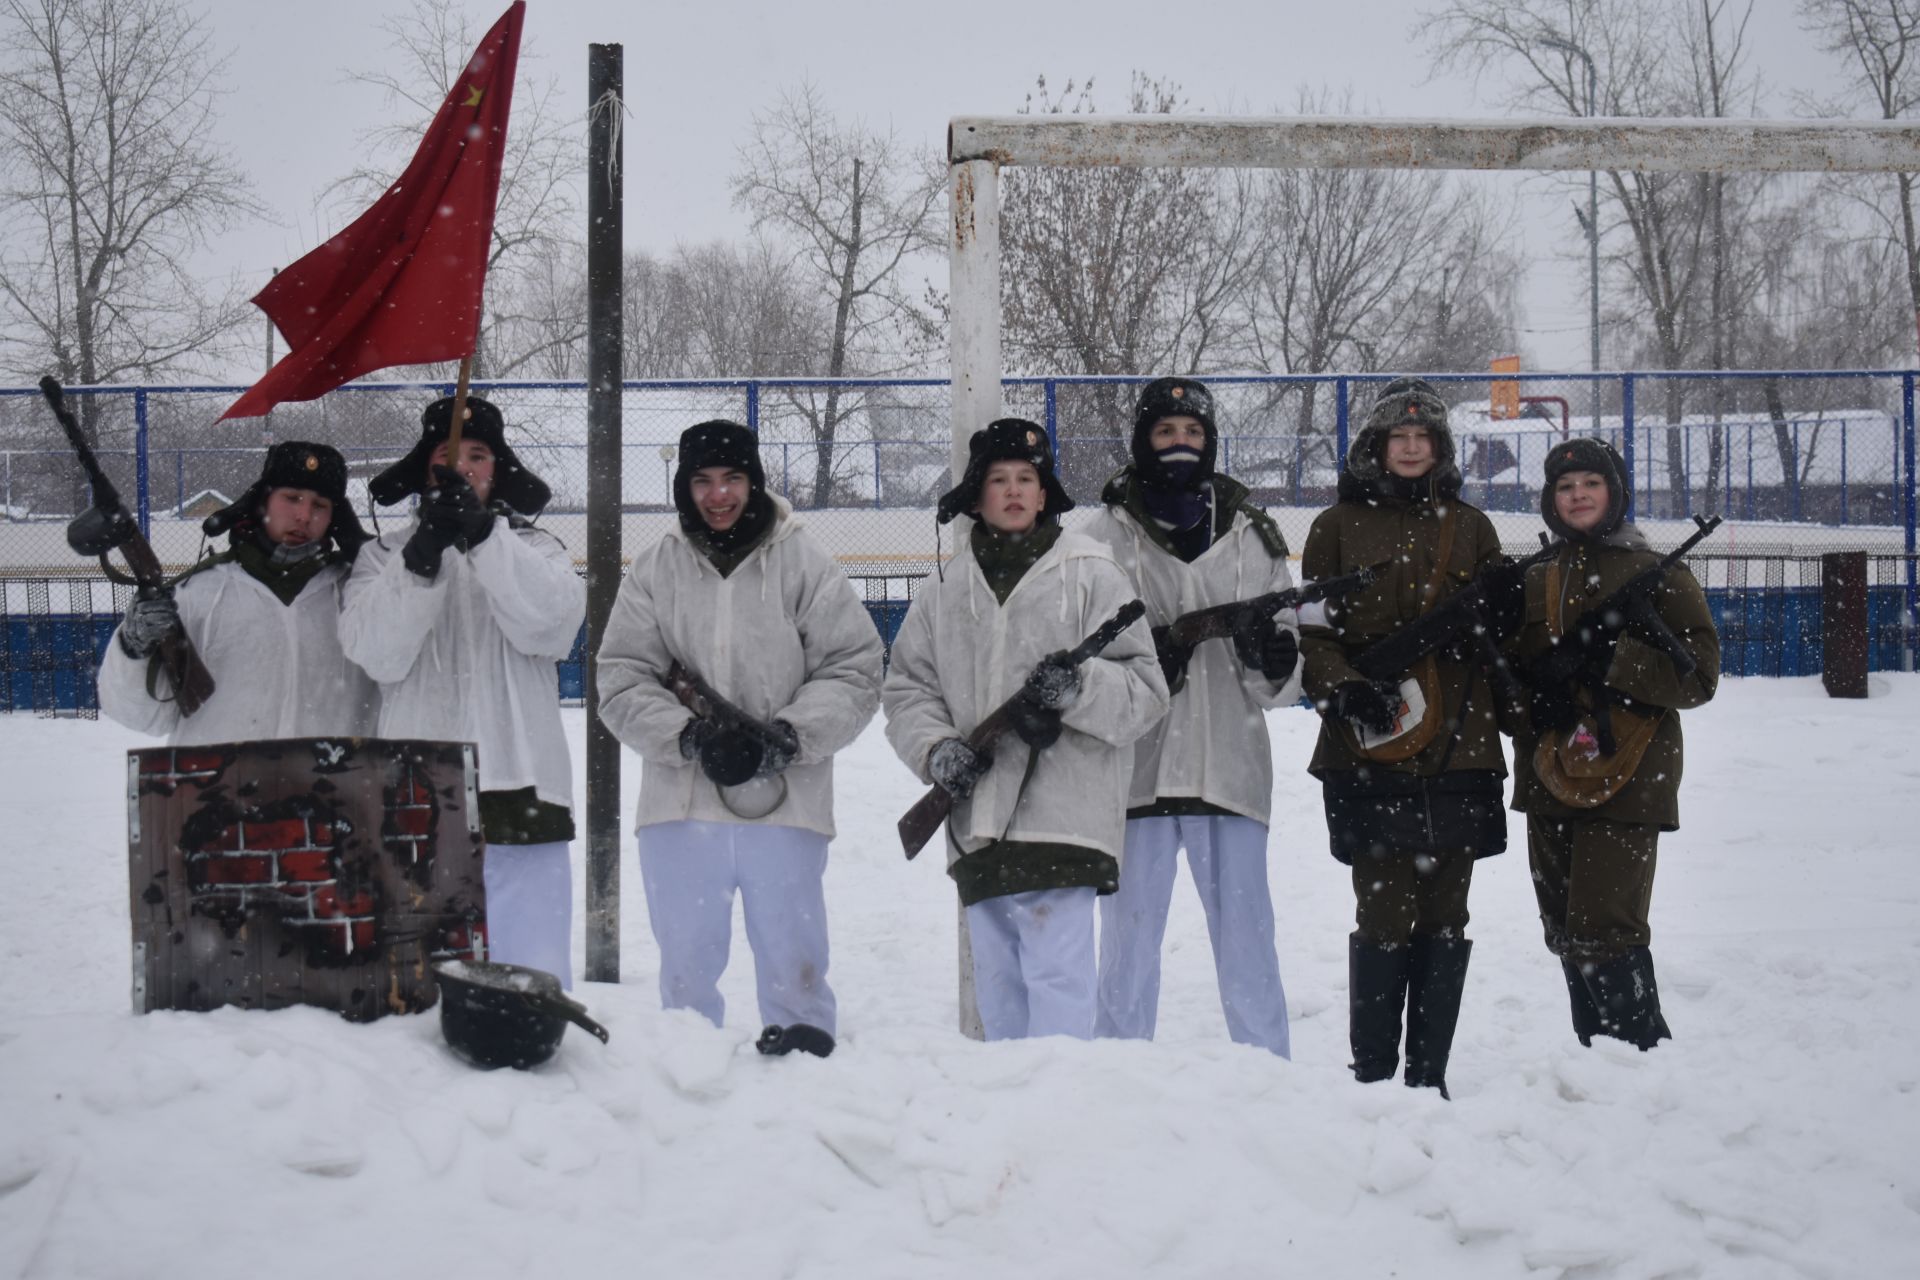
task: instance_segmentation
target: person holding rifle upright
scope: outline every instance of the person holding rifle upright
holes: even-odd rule
[[[112,719],[135,730],[165,736],[172,746],[296,737],[362,736],[373,732],[378,698],[374,686],[341,651],[340,616],[343,585],[366,536],[346,499],[347,465],[339,452],[323,444],[286,440],[269,448],[259,478],[237,501],[207,517],[202,526],[208,536],[228,535],[228,549],[203,560],[170,586],[144,589],[135,596],[104,657],[97,683],[101,708]],[[186,635],[216,678],[213,694],[192,714],[186,716],[161,660],[160,648],[173,635]]]
[[[570,654],[585,616],[585,587],[562,540],[530,523],[551,497],[549,487],[525,466],[506,442],[501,411],[483,398],[466,397],[457,450],[451,450],[454,397],[437,399],[423,411],[421,437],[409,453],[370,481],[370,495],[383,506],[419,495],[415,520],[367,545],[349,578],[341,624],[343,648],[381,687],[380,736],[473,742],[477,747],[489,959],[547,970],[571,986],[572,769],[560,713],[555,663]]]
[[[1060,529],[1057,518],[1074,504],[1056,477],[1045,431],[1030,421],[1003,418],[972,434],[965,475],[938,503],[941,525],[967,513],[977,518],[969,537],[937,578],[922,585],[896,638],[883,694],[889,743],[913,772],[953,798],[947,821],[948,872],[959,891],[972,952],[972,989],[988,1040],[1053,1035],[1091,1038],[1096,1019],[1095,897],[1118,888],[1132,744],[1167,712],[1166,687],[1144,619],[1086,643],[1133,602],[1133,590],[1105,545]],[[1004,706],[1013,730],[990,748],[967,739]]]
[[[1172,709],[1135,747],[1125,832],[1125,871],[1116,893],[1100,899],[1099,1036],[1152,1039],[1155,1030],[1163,941],[1179,854],[1183,848],[1204,909],[1230,1038],[1289,1056],[1288,1011],[1277,958],[1266,858],[1273,764],[1263,711],[1299,698],[1297,627],[1290,616],[1247,614],[1237,619],[1229,640],[1184,648],[1167,627],[1184,614],[1291,588],[1287,546],[1272,519],[1249,500],[1247,488],[1214,471],[1218,437],[1212,395],[1199,381],[1169,377],[1150,382],[1138,396],[1131,442],[1132,461],[1109,481],[1086,535],[1107,546],[1147,607]]]
[[[1435,613],[1464,590],[1478,593],[1496,640],[1519,623],[1522,569],[1506,561],[1489,518],[1460,499],[1461,481],[1444,403],[1428,382],[1402,377],[1384,386],[1349,450],[1335,505],[1314,519],[1303,550],[1302,577],[1315,582],[1367,565],[1383,566],[1375,585],[1301,611],[1305,688],[1324,719],[1309,769],[1321,782],[1333,857],[1351,866],[1357,924],[1349,940],[1349,1011],[1353,1074],[1360,1081],[1391,1079],[1397,1066],[1405,1007],[1406,1084],[1446,1090],[1445,1076],[1468,966],[1468,894],[1474,861],[1505,850],[1504,775],[1496,685],[1468,633],[1391,672],[1368,660],[1370,648]]]
[[[1561,960],[1575,1033],[1584,1045],[1599,1033],[1646,1049],[1671,1035],[1662,1011],[1651,957],[1649,913],[1660,833],[1676,830],[1684,748],[1679,714],[1713,698],[1719,674],[1719,643],[1703,590],[1676,555],[1663,560],[1625,517],[1629,500],[1627,473],[1618,453],[1599,439],[1575,439],[1553,447],[1546,460],[1540,508],[1557,554],[1527,573],[1524,626],[1511,645],[1532,689],[1526,724],[1517,735],[1513,808],[1527,814],[1529,855],[1547,949]],[[1718,524],[1704,521],[1683,552]]]
[[[660,953],[660,992],[665,1008],[691,1008],[721,1026],[726,1006],[717,986],[729,958],[733,895],[740,893],[755,969],[763,1054],[831,1053],[837,1033],[836,999],[828,982],[829,944],[823,884],[833,823],[833,756],[857,736],[878,707],[884,645],[876,627],[837,563],[809,534],[783,497],[769,493],[754,433],[738,423],[716,420],[689,427],[680,438],[673,489],[678,525],[637,557],[620,587],[596,661],[601,720],[643,759],[636,839],[651,925]]]

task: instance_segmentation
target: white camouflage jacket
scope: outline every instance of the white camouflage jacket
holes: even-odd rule
[[[517,790],[531,786],[540,800],[572,810],[571,759],[559,712],[556,662],[570,653],[585,615],[585,586],[561,540],[534,526],[511,527],[503,516],[485,540],[469,552],[446,551],[441,570],[431,581],[407,571],[400,553],[418,521],[363,545],[347,585],[340,629],[343,649],[380,685],[382,696],[378,732],[381,737],[474,742],[482,790]]]
[[[838,564],[808,534],[785,500],[773,494],[774,526],[726,578],[676,523],[654,545],[638,555],[620,587],[595,664],[602,719],[616,736],[640,755],[643,765],[636,826],[686,820],[792,826],[833,836],[833,756],[855,738],[877,710],[884,649],[877,628]],[[713,781],[680,754],[679,738],[692,715],[661,681],[676,658],[749,716],[787,722],[796,733],[800,750],[785,772],[786,799],[760,819],[741,818],[724,804]]]
[[[889,742],[920,780],[930,782],[927,758],[938,741],[967,734],[1018,689],[1040,659],[1078,644],[1135,596],[1107,547],[1075,533],[1062,532],[1053,546],[1021,577],[1002,606],[987,583],[965,538],[941,577],[924,580],[895,640],[883,693]],[[1102,654],[1081,666],[1081,696],[1064,712],[1062,737],[1043,751],[1023,791],[1030,749],[1009,733],[994,748],[994,763],[967,800],[956,802],[949,820],[948,863],[998,840],[1089,847],[1120,860],[1133,744],[1167,712],[1168,698],[1147,625],[1143,619],[1130,626]]]
[[[364,736],[373,732],[379,697],[373,685],[343,654],[340,637],[341,597],[348,570],[346,565],[329,565],[313,575],[291,605],[284,605],[271,589],[238,564],[227,561],[189,575],[177,586],[175,599],[184,628],[214,680],[215,692],[192,717],[181,716],[165,674],[157,675],[156,698],[147,692],[149,659],[131,660],[121,648],[117,629],[98,674],[100,707],[112,720],[135,730],[164,737],[174,746],[298,737]]]
[[[1284,684],[1276,685],[1240,661],[1229,638],[1199,644],[1188,666],[1186,686],[1172,697],[1169,714],[1136,744],[1128,807],[1144,806],[1156,799],[1191,798],[1265,823],[1269,820],[1273,780],[1272,757],[1264,710],[1296,702],[1300,691],[1299,665]],[[1236,513],[1230,528],[1190,564],[1154,542],[1132,513],[1117,505],[1107,505],[1081,528],[1085,535],[1107,546],[1147,606],[1147,624],[1160,627],[1191,611],[1291,588],[1293,581],[1282,545],[1277,556],[1244,513]],[[1298,625],[1289,610],[1279,620],[1298,637]]]

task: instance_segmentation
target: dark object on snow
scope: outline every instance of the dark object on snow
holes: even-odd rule
[[[586,1008],[563,993],[557,976],[542,970],[503,963],[457,961],[433,966],[439,984],[442,1032],[454,1052],[469,1064],[484,1069],[533,1067],[551,1058],[561,1042],[567,1023],[573,1022],[606,1043],[610,1034],[587,1014]]]
[[[1868,698],[1868,677],[1871,633],[1868,606],[1867,554],[1863,551],[1823,553],[1821,587],[1822,645],[1823,654],[1822,683],[1831,698]]]
[[[765,1028],[756,1042],[756,1048],[761,1054],[769,1056],[784,1056],[797,1050],[823,1058],[830,1056],[836,1043],[832,1035],[820,1028],[804,1023],[797,1023],[788,1026],[770,1025]]]

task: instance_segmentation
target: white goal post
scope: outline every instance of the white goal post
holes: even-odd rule
[[[1897,122],[1811,121],[1803,122],[1628,118],[1561,120],[1444,120],[1304,117],[1022,116],[957,116],[950,121],[950,337],[953,482],[964,474],[971,433],[1003,415],[1000,291],[999,172],[1002,166],[1241,168],[1391,168],[1468,170],[1615,171],[1920,172],[1920,125]],[[960,1023],[967,1035],[984,1038],[970,982],[972,970],[964,907],[959,922]]]
[[[1435,120],[1387,118],[1019,115],[954,117],[949,124],[950,202],[950,340],[954,477],[963,473],[970,433],[1002,414],[999,209],[999,171],[1002,166],[1237,168],[1395,168],[1471,170],[1727,172],[1920,172],[1920,125],[1903,122],[1621,118],[1549,120]]]

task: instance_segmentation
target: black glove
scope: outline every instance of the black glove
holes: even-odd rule
[[[928,770],[934,782],[956,799],[964,799],[969,796],[978,780],[992,767],[991,754],[977,752],[962,738],[949,738],[935,745],[928,757]]]
[[[1394,682],[1357,680],[1344,683],[1335,688],[1334,713],[1374,733],[1381,734],[1392,731],[1400,703],[1398,687]]]
[[[1486,616],[1497,644],[1518,630],[1525,619],[1525,580],[1527,570],[1521,562],[1509,558],[1488,572],[1482,579],[1482,590]]]
[[[1061,712],[1037,706],[1025,698],[1017,698],[1011,704],[1011,726],[1015,734],[1032,750],[1039,751],[1051,746],[1060,736],[1063,727]]]
[[[1170,695],[1177,693],[1186,685],[1188,668],[1193,652],[1192,647],[1177,644],[1171,639],[1169,626],[1153,627],[1151,631],[1157,657]]]
[[[683,758],[689,762],[697,761],[705,744],[717,731],[717,726],[711,721],[695,716],[690,718],[679,735],[679,749]]]
[[[456,546],[471,550],[490,534],[495,517],[481,502],[469,483],[455,470],[442,464],[432,468],[435,485],[425,492],[419,511],[420,523],[403,550],[403,562],[410,571],[427,578],[435,578],[441,566],[445,549]]]
[[[182,632],[183,628],[171,587],[142,587],[129,605],[119,631],[119,642],[124,653],[135,660],[146,658],[169,637]]]
[[[1058,651],[1043,659],[1028,676],[1021,691],[1021,700],[1043,711],[1060,712],[1072,706],[1081,692],[1081,679],[1078,667],[1070,661],[1065,651]]]
[[[698,764],[708,778],[720,787],[738,786],[766,772],[768,749],[759,736],[742,729],[715,728],[707,733],[699,747]]]
[[[1563,687],[1576,680],[1593,685],[1603,685],[1612,663],[1619,632],[1609,628],[1595,615],[1583,615],[1538,663],[1536,687]]]
[[[1256,670],[1273,683],[1283,683],[1291,676],[1298,659],[1298,646],[1294,636],[1271,616],[1246,615],[1233,631],[1232,639],[1237,656],[1246,667]]]
[[[1572,688],[1563,681],[1555,683],[1543,683],[1532,691],[1529,703],[1529,716],[1535,731],[1539,733],[1557,732],[1572,728],[1579,716],[1579,708],[1574,699]]]
[[[779,740],[763,743],[763,755],[758,771],[758,776],[770,776],[780,774],[788,768],[799,751],[800,746],[797,734],[790,724],[783,720],[775,720],[771,726]]]

